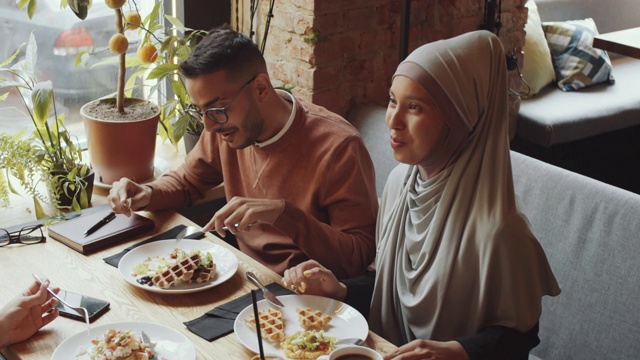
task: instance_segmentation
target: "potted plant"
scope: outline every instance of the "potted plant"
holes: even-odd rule
[[[118,56],[118,83],[115,98],[97,99],[86,104],[79,110],[84,123],[90,159],[97,180],[108,185],[121,178],[126,177],[138,182],[142,182],[152,179],[154,174],[154,161],[156,136],[160,110],[156,104],[140,98],[125,97],[126,52],[129,44],[124,32],[127,27],[139,26],[140,15],[128,17],[125,24],[125,15],[122,9],[127,0],[104,0],[108,7],[114,9],[116,30],[109,42],[109,49]],[[155,47],[150,46],[148,56],[153,58],[155,51]],[[148,45],[142,44],[141,49]]]
[[[196,30],[185,27],[179,19],[169,15],[163,17],[172,25],[167,27],[162,24],[162,18],[158,16],[162,4],[157,2],[152,11],[139,26],[142,36],[142,44],[138,50],[138,59],[131,59],[127,62],[134,70],[127,82],[126,87],[129,92],[141,86],[148,87],[148,98],[161,98],[159,135],[165,140],[167,139],[177,147],[182,138],[188,153],[199,137],[204,128],[203,124],[190,116],[186,110],[190,104],[190,100],[186,90],[184,77],[179,73],[179,64],[188,58],[193,48],[207,32],[202,30]],[[148,56],[155,52],[155,56]]]
[[[171,26],[165,27],[159,14],[162,3],[158,1],[143,23],[134,0],[105,0],[106,4],[115,10],[117,33],[113,35],[110,48],[118,54],[119,80],[115,103],[123,102],[126,97],[131,97],[133,91],[141,86],[148,86],[147,99],[159,99],[160,106],[158,135],[177,146],[180,140],[184,139],[187,152],[197,141],[204,127],[198,120],[191,117],[186,111],[190,101],[184,85],[184,80],[178,71],[179,63],[187,58],[201,37],[205,36],[207,31],[188,29],[176,18],[165,14]],[[115,147],[104,156],[114,163],[114,154],[119,152],[131,154],[130,150],[123,150],[124,138],[113,138],[118,134],[131,133],[127,131],[116,131],[110,136],[101,131],[93,131],[100,134],[96,140],[88,140],[91,159],[99,180],[109,183],[109,179],[104,179],[101,169],[97,166],[93,149],[97,148],[98,140]],[[125,29],[134,30],[139,28],[144,35],[137,52],[138,58],[124,56],[129,43],[123,33]],[[90,0],[61,0],[61,7],[69,6],[79,18],[84,19],[90,9]],[[264,51],[275,1],[270,0],[260,46],[261,52]],[[251,25],[257,12],[258,2],[251,2],[249,11]],[[22,0],[28,11],[35,7],[35,0]],[[126,67],[132,68],[133,73],[125,84],[123,80]],[[76,63],[80,63],[82,58],[88,51],[79,53]],[[249,36],[254,37],[254,30],[250,27]],[[141,166],[150,173],[149,166]],[[120,176],[114,176],[115,181]],[[140,181],[140,177],[133,176]],[[111,100],[102,102],[114,102]]]
[[[4,205],[8,205],[7,189],[14,193],[19,193],[9,180],[13,177],[17,179],[22,188],[33,198],[37,219],[47,216],[42,205],[47,202],[48,197],[57,215],[64,210],[79,210],[89,206],[93,187],[93,173],[89,167],[82,162],[82,149],[75,143],[64,125],[64,114],[58,114],[51,81],[38,82],[35,74],[37,45],[32,33],[26,46],[24,58],[12,65],[22,50],[22,46],[10,57],[0,64],[0,89],[10,88],[16,91],[25,106],[26,111],[34,126],[34,130],[30,137],[25,138],[20,134],[12,135],[0,134],[0,165],[5,171],[0,179],[0,186]],[[41,182],[45,184],[50,196],[43,196],[39,186]],[[8,99],[9,92],[0,95],[0,100]]]

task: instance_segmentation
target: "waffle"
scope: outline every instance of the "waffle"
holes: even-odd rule
[[[260,322],[261,336],[269,342],[276,343],[283,341],[285,338],[283,317],[281,311],[270,308],[266,311],[259,311],[258,314]],[[246,324],[253,330],[255,331],[256,327],[255,319],[253,315],[249,315],[251,316],[246,320]]]
[[[325,314],[318,310],[312,310],[311,308],[307,308],[303,309],[297,308],[298,317],[301,325],[303,329],[308,330],[321,330],[325,328],[332,319],[331,315]]]
[[[199,272],[198,270],[197,274],[195,282],[200,283],[206,282],[213,279],[215,275],[216,268],[216,264],[212,261],[207,267],[200,267]]]
[[[156,286],[165,289],[177,284],[181,281],[190,282],[200,262],[200,255],[196,253],[178,262],[169,268],[152,277],[152,283]]]

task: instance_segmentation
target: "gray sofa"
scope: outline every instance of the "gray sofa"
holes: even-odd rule
[[[529,157],[513,151],[511,155],[515,189],[521,206],[545,251],[562,290],[559,297],[544,297],[539,336],[542,342],[532,352],[531,358],[566,360],[571,359],[640,359],[640,196]],[[348,119],[359,129],[370,152],[376,168],[377,190],[380,195],[389,172],[397,164],[389,148],[388,131],[384,120],[385,108],[374,105],[364,105],[352,111]]]

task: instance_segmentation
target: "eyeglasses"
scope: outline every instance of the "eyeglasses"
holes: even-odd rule
[[[230,101],[227,105],[221,108],[212,108],[208,109],[203,112],[194,105],[192,104],[188,106],[185,110],[191,117],[200,122],[203,122],[203,117],[205,114],[208,119],[216,123],[220,124],[224,124],[229,121],[227,111],[230,107],[241,94],[246,87],[248,85],[258,76],[256,75],[248,81],[240,88],[238,92]]]
[[[43,235],[42,228],[41,230],[42,225],[25,226],[17,233],[10,233],[5,229],[0,228],[0,247],[12,244],[23,244],[28,245],[40,243],[45,242],[47,238]]]

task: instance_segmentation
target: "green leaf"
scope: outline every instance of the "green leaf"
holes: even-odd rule
[[[28,74],[31,79],[35,79],[35,71],[37,59],[37,45],[35,37],[32,31],[29,38],[25,52],[25,58],[23,66],[23,70]]]
[[[33,198],[35,211],[37,220],[38,219],[41,219],[47,217],[47,215],[44,210],[42,205],[38,199],[38,198],[34,196]]]
[[[74,67],[78,67],[82,65],[86,65],[88,61],[90,54],[89,50],[84,50],[80,51],[76,56],[74,63]]]
[[[157,66],[151,71],[147,77],[147,79],[151,80],[152,79],[157,79],[163,77],[163,76],[172,75],[176,73],[179,67],[179,65],[175,64],[162,64]]]
[[[71,208],[74,211],[80,211],[81,209],[81,207],[76,198],[74,197],[72,201]]]
[[[172,89],[177,97],[181,99],[184,99],[187,94],[186,93],[186,89],[184,85],[181,81],[172,81],[171,84]]]
[[[0,62],[0,67],[4,67],[11,63],[14,59],[18,56],[22,49],[22,47],[26,45],[26,43],[22,42],[24,43],[21,43],[11,56],[5,60],[1,63]],[[8,71],[5,69],[0,69],[3,71]]]
[[[18,9],[22,9],[25,5],[34,0],[20,0],[18,3]]]
[[[177,18],[173,16],[169,15],[165,15],[165,18],[174,26],[178,29],[183,30],[187,30],[182,22]]]
[[[119,63],[119,59],[117,56],[113,56],[105,59],[94,64],[90,67],[92,69],[96,67],[113,64],[117,64]]]
[[[76,16],[82,20],[86,19],[86,18],[88,14],[88,10],[91,4],[91,0],[68,0],[68,4],[69,6],[76,15]]]
[[[7,185],[11,193],[18,195],[20,195],[20,194],[15,188],[11,182],[10,180],[10,176],[8,176],[6,177],[7,183]]]
[[[47,120],[48,116],[53,100],[53,91],[52,84],[50,80],[42,82],[35,85],[32,95],[34,120],[35,120],[38,127],[44,127]]]
[[[28,4],[27,11],[28,16],[31,20],[32,19],[36,9],[36,0],[30,0]]]
[[[88,194],[86,190],[86,183],[84,187],[80,192],[80,203],[79,201],[80,208],[88,208],[89,204],[88,198]]]
[[[152,32],[155,31],[154,26],[152,25],[157,24],[158,15],[162,5],[162,2],[158,1],[154,6],[154,7],[147,17],[144,20],[144,24],[148,24],[147,29],[148,29]]]

